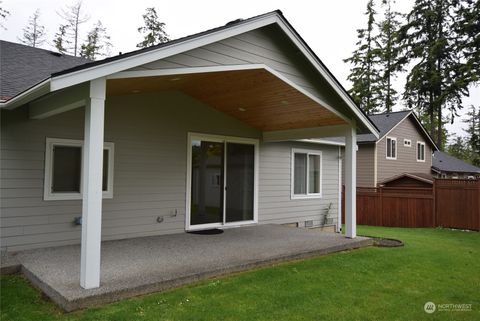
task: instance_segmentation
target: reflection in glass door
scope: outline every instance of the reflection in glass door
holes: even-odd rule
[[[227,157],[226,172],[226,209],[225,214],[226,218],[225,222],[234,222],[252,220],[254,219],[254,146],[249,144],[227,143],[227,149],[226,153]]]
[[[211,142],[207,141],[193,140],[191,145],[192,151],[191,208],[190,224],[193,225],[215,223],[219,223],[223,222],[223,201],[224,181],[223,177],[224,159],[224,142]]]
[[[191,139],[191,157],[189,161],[191,165],[190,196],[189,204],[190,210],[190,217],[188,226],[194,226],[194,228],[207,228],[229,224],[235,224],[243,222],[251,222],[255,220],[255,143],[232,142],[216,137],[204,139]]]

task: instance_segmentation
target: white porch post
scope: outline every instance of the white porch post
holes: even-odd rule
[[[355,123],[352,123],[352,128],[346,131],[345,160],[345,226],[346,230],[345,235],[349,238],[356,238],[356,152],[357,148]]]
[[[80,284],[83,288],[87,289],[99,287],[100,283],[100,258],[101,236],[102,194],[103,147],[104,145],[104,110],[106,82],[105,78],[101,78],[90,81],[89,98],[86,103],[85,110],[85,125],[83,159],[83,193],[82,216],[81,259]]]

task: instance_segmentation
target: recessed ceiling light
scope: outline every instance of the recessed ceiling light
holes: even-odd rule
[[[245,108],[239,107],[238,110],[242,112],[245,112],[247,110]]]
[[[170,81],[177,81],[181,79],[181,77],[174,77],[176,78],[171,78]]]
[[[282,99],[281,104],[286,105],[290,104],[289,103],[287,100],[283,100]]]
[[[134,93],[138,93],[141,91],[139,89],[135,89],[130,92]]]

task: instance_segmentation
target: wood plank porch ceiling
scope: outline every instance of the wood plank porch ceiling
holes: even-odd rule
[[[107,96],[125,95],[140,92],[150,92],[166,90],[179,90],[209,105],[262,131],[267,131],[306,128],[345,124],[344,120],[266,70],[262,69],[229,71],[162,76],[115,79],[108,79],[107,84]]]

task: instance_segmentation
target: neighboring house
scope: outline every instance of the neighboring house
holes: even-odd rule
[[[371,115],[368,117],[376,126],[380,130],[379,139],[371,134],[361,134],[357,135],[358,152],[357,153],[357,186],[362,187],[375,187],[389,179],[405,173],[413,173],[426,175],[430,175],[432,163],[432,151],[439,150],[418,119],[412,111],[400,111],[395,112]],[[345,138],[339,137],[333,138],[321,139],[316,139],[310,140],[322,143],[329,142],[334,143],[343,144]]]
[[[296,141],[304,139],[344,135],[346,142],[345,178],[346,194],[346,237],[355,237],[355,159],[356,133],[378,136],[379,132],[278,10],[163,44],[89,63],[73,58],[2,41],[0,47],[2,77],[1,128],[1,248],[8,251],[69,244],[81,243],[81,287],[89,288],[99,287],[101,240],[108,240],[255,224],[322,224],[327,213],[330,222],[337,224],[340,211],[340,146]]]
[[[480,168],[467,163],[448,154],[444,152],[439,151],[435,151],[433,156],[432,173],[435,177],[440,178],[463,179],[469,179],[480,178]]]

